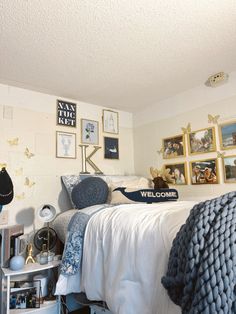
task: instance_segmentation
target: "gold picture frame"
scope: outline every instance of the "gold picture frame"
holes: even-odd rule
[[[103,119],[103,131],[104,133],[119,134],[119,113],[115,111],[104,109],[103,112],[102,121]]]
[[[81,143],[84,144],[95,145],[99,145],[99,122],[94,120],[86,119],[81,119]]]
[[[185,157],[186,155],[185,141],[185,137],[184,134],[180,134],[172,137],[164,138],[162,141],[162,147],[163,155],[163,159],[168,159],[181,157]]]
[[[190,161],[189,165],[191,182],[192,185],[211,184],[218,184],[219,182],[219,173],[218,162],[217,158],[208,158],[210,159],[206,159],[194,161]]]
[[[166,164],[164,165],[165,169],[170,169],[170,173],[175,181],[174,181],[173,185],[187,185],[189,180],[188,181],[187,164],[186,162],[180,162],[182,163],[178,163]]]
[[[56,131],[56,157],[58,158],[62,158],[75,159],[76,157],[76,133],[64,132],[60,131]]]
[[[231,155],[229,156],[224,156],[222,159],[222,164],[224,176],[224,182],[227,183],[236,183],[236,155]]]
[[[217,151],[216,150],[216,144],[215,127],[207,127],[209,128],[205,128],[190,132],[187,136],[188,142],[188,151],[189,155],[194,155],[208,153]]]
[[[218,126],[219,130],[219,134],[220,146],[221,150],[235,149],[236,147],[236,120],[221,124]]]

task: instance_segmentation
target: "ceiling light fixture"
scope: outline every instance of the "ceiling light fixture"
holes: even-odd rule
[[[205,83],[206,86],[211,87],[217,87],[226,83],[227,83],[229,75],[227,73],[223,72],[218,72],[220,73],[217,73],[209,77]]]

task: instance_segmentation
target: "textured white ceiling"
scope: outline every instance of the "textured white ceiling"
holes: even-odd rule
[[[0,82],[71,98],[99,105],[130,111],[136,111],[180,92],[204,83],[208,76],[222,70],[228,72],[236,70],[236,0],[230,0],[121,0],[0,0]]]

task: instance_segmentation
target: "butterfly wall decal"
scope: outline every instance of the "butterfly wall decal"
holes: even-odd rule
[[[0,169],[8,167],[7,166],[7,164],[5,163],[0,163]]]
[[[218,120],[220,117],[220,115],[212,116],[214,115],[208,114],[208,123],[218,124]]]
[[[27,176],[25,179],[25,181],[24,185],[29,187],[30,188],[34,186],[35,184],[35,182],[31,181],[30,180]]]
[[[223,152],[217,151],[217,157],[220,158],[224,158],[225,154],[225,152]]]
[[[20,194],[18,194],[15,196],[16,200],[21,200],[25,199],[25,193],[24,192]]]
[[[162,154],[164,150],[163,151],[163,147],[159,150],[157,150],[158,155],[159,154]]]
[[[34,154],[30,152],[30,150],[26,147],[24,154],[24,155],[29,159],[34,156]]]
[[[186,134],[190,133],[191,131],[191,125],[189,122],[186,127],[187,128],[183,127],[181,128],[183,133]]]
[[[8,144],[11,146],[17,146],[19,143],[19,138],[15,138],[7,140]]]
[[[15,175],[18,176],[22,175],[23,173],[23,168],[20,168],[15,170]]]

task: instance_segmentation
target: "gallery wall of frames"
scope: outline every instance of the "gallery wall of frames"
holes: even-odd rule
[[[216,184],[220,183],[220,175],[219,173],[221,167],[223,169],[223,177],[225,183],[236,183],[236,152],[232,155],[232,150],[236,149],[236,120],[231,121],[227,121],[227,123],[218,123],[220,116],[213,116],[209,114],[208,117],[208,121],[212,126],[197,130],[191,130],[191,125],[189,122],[186,128],[181,128],[183,133],[166,138],[163,138],[161,151],[164,161],[164,167],[168,169],[174,180],[174,185],[183,185],[190,184],[194,185],[211,184]],[[186,161],[186,157],[192,157],[193,160]],[[217,131],[218,132],[219,144],[216,138]],[[221,161],[222,167],[218,166]],[[177,157],[180,161],[175,161]],[[207,153],[207,157],[203,158]],[[209,158],[209,154],[213,156]],[[170,159],[170,163],[166,161]]]
[[[78,146],[91,145],[96,149],[103,148],[103,155],[105,159],[119,159],[119,140],[118,136],[119,132],[119,114],[115,111],[105,109],[101,110],[102,120],[102,128],[100,128],[98,121],[82,118],[78,119],[78,111],[75,103],[71,103],[63,100],[57,100],[57,119],[56,124],[59,126],[64,126],[69,128],[72,130],[77,128],[80,123],[80,134],[74,132],[62,131],[56,131],[56,158],[77,158],[77,152]],[[99,132],[103,132],[103,143],[99,143]]]

